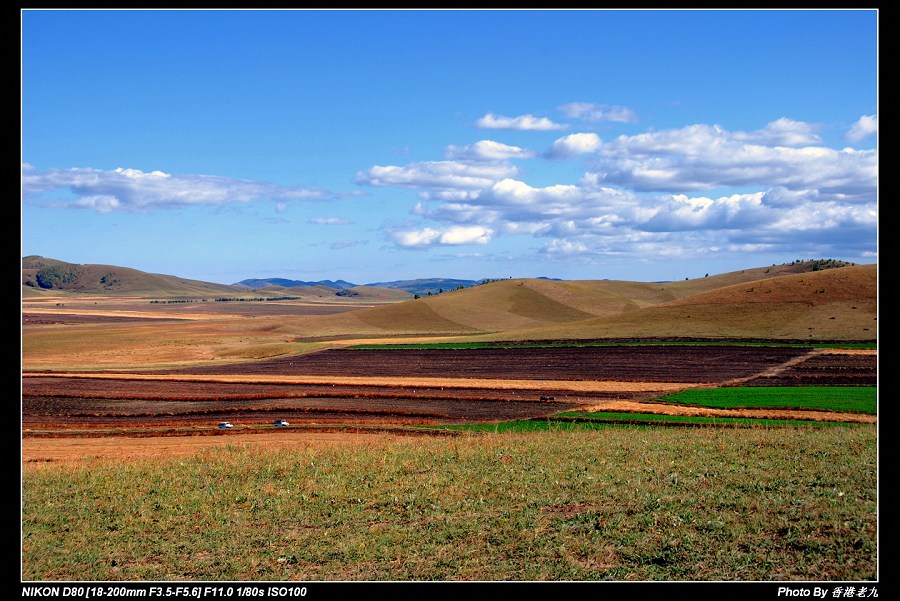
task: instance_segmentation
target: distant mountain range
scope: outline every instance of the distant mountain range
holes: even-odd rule
[[[253,289],[262,289],[274,286],[286,288],[307,288],[322,286],[343,290],[360,287],[372,287],[402,290],[414,295],[436,294],[456,289],[462,287],[468,287],[488,281],[487,279],[476,280],[441,278],[433,278],[357,284],[341,280],[334,281],[330,280],[310,281],[292,280],[281,278],[266,278],[262,279],[246,279],[232,285]]]
[[[285,278],[249,278],[231,285],[210,283],[161,274],[152,274],[121,266],[93,264],[76,264],[56,259],[33,255],[22,258],[22,286],[30,293],[52,290],[104,294],[140,294],[164,296],[186,296],[209,295],[234,296],[250,290],[265,296],[297,295],[302,291],[304,295],[323,297],[332,295],[362,297],[374,296],[380,298],[386,294],[396,300],[409,296],[428,296],[472,286],[495,280],[486,278],[479,280],[440,278],[429,278],[358,284],[341,279],[335,280],[304,281]],[[553,278],[536,278],[548,280]]]
[[[274,286],[287,288],[324,286],[340,290],[352,288],[358,285],[342,280],[332,281],[334,280],[307,281],[293,280],[282,278],[267,278],[261,279],[255,278],[251,278],[232,284],[235,286],[253,289],[259,289]]]

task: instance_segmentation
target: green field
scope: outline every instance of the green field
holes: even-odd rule
[[[618,412],[564,412],[547,419],[536,419],[451,426],[443,426],[439,428],[463,431],[504,433],[509,432],[532,432],[567,431],[584,429],[595,430],[626,425],[640,428],[658,425],[716,427],[817,427],[850,426],[856,425],[843,422],[745,418],[689,416]]]
[[[406,438],[338,447],[305,447],[276,451],[251,447],[221,447],[189,457],[122,462],[109,460],[25,470],[22,480],[22,576],[24,580],[273,581],[446,581],[861,581],[877,579],[877,428],[683,428],[622,426],[588,430],[489,435],[466,434],[448,439]]]
[[[823,386],[799,386],[797,387],[728,387],[704,389],[691,389],[661,397],[657,400],[664,402],[728,409],[743,408],[756,408],[813,409],[833,411],[844,411],[871,414],[877,414],[877,387]]]

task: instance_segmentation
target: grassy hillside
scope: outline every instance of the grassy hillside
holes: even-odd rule
[[[778,339],[850,340],[873,340],[877,338],[877,265],[862,265],[753,280],[714,289],[636,310],[556,326],[507,332],[493,338],[535,339],[627,337],[769,338]],[[734,274],[719,277],[720,281],[728,281]],[[680,283],[666,286],[676,288]]]
[[[96,264],[75,264],[37,256],[29,256],[22,259],[22,280],[23,294],[44,290],[51,290],[55,292],[71,292],[120,296],[175,297],[247,296],[248,292],[246,288],[187,279],[174,276],[148,273],[126,267]],[[273,295],[267,292],[252,291],[255,296]]]
[[[444,334],[483,334],[485,339],[532,339],[630,337],[751,337],[755,338],[869,340],[877,338],[877,265],[865,265],[813,270],[815,263],[798,264],[748,270],[676,282],[650,283],[598,280],[556,281],[534,279],[502,280],[398,304],[359,311],[341,318],[356,320],[367,333]]]
[[[360,297],[310,296],[312,288],[303,293],[310,306],[278,303],[278,314],[272,313],[273,303],[240,303],[227,314],[198,304],[168,305],[145,299],[263,295],[262,291],[245,291],[166,276],[156,276],[122,268],[83,266],[71,283],[93,291],[101,277],[112,274],[102,292],[91,294],[21,286],[32,294],[22,306],[40,313],[46,325],[28,325],[22,347],[24,363],[31,369],[124,365],[145,367],[211,361],[236,361],[309,351],[328,346],[383,339],[395,342],[540,340],[634,338],[739,338],[824,341],[877,341],[877,265],[859,265],[812,271],[812,263],[778,268],[760,268],[675,282],[649,283],[599,280],[555,281],[542,279],[500,280],[408,301],[387,297],[392,292],[361,288]],[[86,322],[57,326],[47,322],[56,313],[181,318],[177,321],[148,320],[140,323]],[[32,261],[24,279],[47,267],[69,267],[65,263],[42,260],[43,267]],[[66,295],[65,303],[40,299],[39,294]],[[273,290],[266,293],[283,296],[292,290]]]

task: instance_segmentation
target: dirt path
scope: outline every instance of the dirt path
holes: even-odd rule
[[[802,363],[814,356],[823,354],[832,349],[814,349],[808,353],[792,358],[782,363],[767,369],[762,372],[743,377],[735,378],[722,383],[721,385],[732,386],[736,386],[754,379],[769,377],[774,377],[784,372],[794,366]]]

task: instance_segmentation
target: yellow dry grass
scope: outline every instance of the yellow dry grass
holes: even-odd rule
[[[364,432],[313,432],[297,430],[286,430],[276,433],[230,433],[221,435],[132,437],[124,436],[102,437],[55,437],[51,438],[27,437],[22,439],[21,452],[23,470],[31,470],[86,461],[97,462],[111,461],[118,463],[122,461],[191,456],[203,450],[215,447],[252,447],[268,449],[294,449],[335,445],[346,447],[370,444],[397,439],[398,435],[379,432],[368,433]]]
[[[504,280],[411,301],[374,306],[370,303],[289,301],[297,304],[283,306],[294,314],[252,316],[253,303],[242,303],[241,313],[217,314],[190,305],[151,305],[147,298],[68,294],[22,298],[22,312],[43,314],[68,313],[102,316],[161,317],[190,318],[181,322],[154,320],[143,323],[105,323],[23,326],[22,359],[25,370],[72,370],[158,368],[205,363],[237,362],[303,352],[358,342],[395,342],[452,339],[476,341],[675,337],[816,340],[875,340],[877,336],[877,265],[840,268],[761,279],[766,270],[780,274],[784,269],[768,268],[662,284],[609,281]],[[328,315],[303,315],[305,310],[325,306],[347,308],[346,312]],[[747,278],[755,280],[739,284],[732,283]]]

